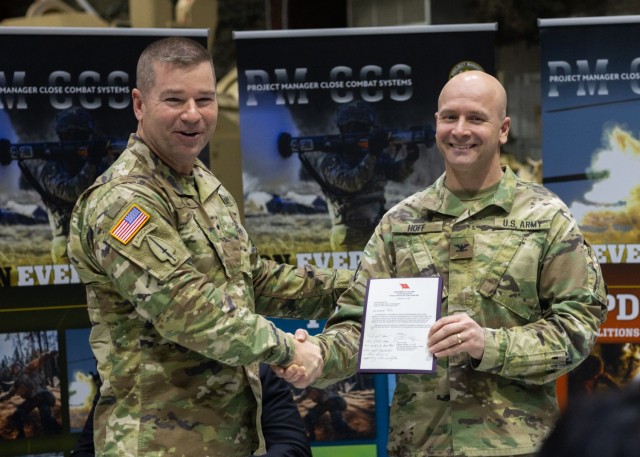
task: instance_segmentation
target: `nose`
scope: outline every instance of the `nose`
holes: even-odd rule
[[[457,120],[457,121],[453,127],[452,132],[455,135],[464,135],[468,132],[467,123],[465,118],[461,116]]]
[[[197,122],[201,116],[196,102],[193,98],[189,98],[185,103],[183,111],[181,116],[184,121],[189,122]]]

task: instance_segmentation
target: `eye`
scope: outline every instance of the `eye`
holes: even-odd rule
[[[215,103],[216,102],[216,98],[215,96],[212,96],[208,97],[202,97],[196,100],[196,104],[200,107],[205,107]]]
[[[451,113],[443,113],[443,114],[438,116],[438,120],[439,119],[444,122],[448,122],[455,121],[457,118],[457,116]]]

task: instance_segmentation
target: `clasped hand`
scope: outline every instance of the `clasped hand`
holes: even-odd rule
[[[302,329],[298,329],[294,336],[294,357],[292,363],[286,367],[273,366],[272,368],[276,375],[290,383],[297,388],[304,388],[308,386],[319,377],[322,372],[324,364],[320,347],[307,340],[308,332]]]

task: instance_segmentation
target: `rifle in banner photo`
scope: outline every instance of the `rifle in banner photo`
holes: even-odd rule
[[[79,158],[97,162],[102,158],[111,155],[118,155],[126,148],[127,140],[103,139],[98,139],[87,141],[73,140],[53,142],[12,143],[6,139],[0,139],[0,165],[8,165],[13,161],[18,161],[38,159],[45,160],[63,160],[73,158]]]
[[[566,182],[580,181],[587,180],[595,181],[604,179],[608,178],[610,174],[609,170],[602,170],[598,171],[592,170],[587,170],[586,172],[548,177],[544,177],[542,180],[543,185],[544,184]]]
[[[287,158],[295,153],[299,154],[307,152],[320,152],[339,153],[352,145],[356,145],[362,149],[367,149],[371,141],[377,141],[381,139],[389,144],[404,145],[424,145],[427,149],[435,143],[435,130],[429,125],[424,126],[415,126],[408,129],[377,129],[369,133],[352,133],[329,135],[309,136],[293,137],[290,133],[282,132],[278,137],[278,151],[283,158]]]

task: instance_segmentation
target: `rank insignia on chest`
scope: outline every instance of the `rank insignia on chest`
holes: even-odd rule
[[[111,230],[110,234],[119,241],[124,244],[128,243],[143,226],[147,223],[150,218],[149,214],[145,212],[137,205],[133,203],[124,215]]]
[[[469,259],[473,258],[473,237],[469,236],[465,237],[458,237],[452,236],[450,243],[450,259],[453,260],[465,259]]]

